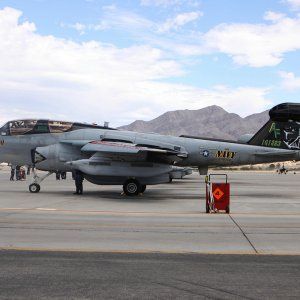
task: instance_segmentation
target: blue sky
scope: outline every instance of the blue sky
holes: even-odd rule
[[[0,0],[0,59],[0,123],[12,118],[44,117],[102,123],[106,119],[115,127],[139,119],[149,120],[168,110],[185,109],[197,109],[214,104],[244,116],[267,109],[273,105],[285,101],[297,102],[300,94],[300,0],[255,0],[251,1],[229,0],[144,0],[128,1],[74,0]]]

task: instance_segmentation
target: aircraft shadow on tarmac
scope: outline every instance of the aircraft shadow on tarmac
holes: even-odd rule
[[[74,195],[74,191],[70,190],[70,186],[65,187],[60,185],[56,191],[51,187],[47,186],[47,183],[43,186],[41,192],[37,194],[30,194],[30,198],[38,197],[36,198],[49,197],[61,198],[65,197],[84,201],[84,199],[102,200],[109,199],[110,201],[123,202],[130,202],[137,203],[153,201],[180,200],[194,200],[198,197],[203,199],[205,191],[205,187],[204,182],[200,182],[197,180],[190,178],[185,178],[169,184],[164,184],[156,186],[148,186],[145,193],[134,197],[127,196],[122,193],[122,187],[120,186],[100,185],[98,189],[93,188],[93,190],[84,187],[84,193],[82,196]],[[28,197],[28,191],[26,187],[19,189],[12,189],[10,185],[0,191],[10,194],[27,195]],[[187,184],[196,182],[199,183],[199,193],[188,193],[190,190]],[[177,192],[178,193],[173,193],[175,187]]]
[[[178,195],[170,194],[166,191],[158,190],[149,190],[145,193],[135,197],[132,197],[121,194],[121,192],[116,190],[94,191],[89,191],[85,192],[83,196],[73,196],[78,198],[76,199],[82,200],[86,199],[101,200],[109,199],[111,201],[125,203],[123,202],[139,203],[155,201],[171,201],[178,200],[182,201],[184,199],[185,201],[191,200],[195,200],[196,195],[192,194],[185,194],[181,193]],[[68,194],[64,193],[64,195],[70,195]]]
[[[205,184],[191,179],[186,179],[183,181],[179,181],[169,184],[157,186],[149,186],[144,194],[134,197],[126,196],[122,194],[122,189],[121,187],[102,185],[104,186],[99,186],[99,190],[92,190],[86,189],[82,196],[73,195],[73,190],[66,189],[62,186],[57,190],[50,189],[45,185],[40,193],[36,194],[30,194],[31,199],[35,197],[40,198],[44,195],[48,197],[50,196],[60,198],[65,197],[84,201],[84,199],[102,200],[109,199],[110,201],[121,202],[127,202],[138,203],[154,201],[166,201],[175,200],[186,201],[198,199],[203,201],[205,198]],[[273,193],[271,191],[265,192],[255,192],[241,191],[232,189],[231,193],[231,197],[245,197],[253,199],[285,199],[286,195],[284,191],[280,193],[277,191]],[[16,190],[9,187],[0,191],[9,194],[28,195],[28,191],[21,189]],[[193,188],[191,189],[186,185],[193,182],[198,182],[198,189]],[[289,199],[298,199],[298,194],[289,195]],[[176,193],[173,192],[176,187]],[[246,185],[244,181],[242,185]]]
[[[166,189],[153,189],[149,188],[145,193],[134,197],[127,196],[122,193],[121,189],[112,189],[108,186],[101,186],[106,190],[86,190],[83,195],[74,195],[73,191],[59,190],[55,191],[51,190],[43,189],[39,194],[35,195],[30,194],[31,198],[35,197],[42,198],[43,196],[47,197],[56,198],[75,199],[79,201],[90,200],[97,200],[101,201],[106,200],[123,203],[126,202],[135,203],[139,203],[155,201],[172,201],[176,200],[185,201],[194,200],[198,197],[199,199],[204,198],[204,190],[199,190],[199,194],[190,193],[190,194],[182,192],[174,194],[170,192],[174,189],[170,188]],[[26,191],[14,191],[13,193],[23,194],[28,192]]]

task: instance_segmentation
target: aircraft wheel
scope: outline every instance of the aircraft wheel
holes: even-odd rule
[[[129,179],[124,183],[123,188],[124,193],[128,196],[137,196],[141,190],[141,186],[139,182],[137,180],[133,179]]]
[[[146,185],[141,185],[140,192],[140,193],[144,193],[146,189]]]
[[[34,184],[30,184],[29,187],[29,191],[32,193],[37,193],[39,192],[41,188],[39,184],[33,183]]]

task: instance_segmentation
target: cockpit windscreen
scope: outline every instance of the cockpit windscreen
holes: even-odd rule
[[[5,124],[0,130],[0,134],[3,136],[11,136],[22,135],[35,134],[50,133],[54,134],[72,131],[80,129],[90,128],[113,129],[111,128],[106,128],[101,126],[89,124],[69,122],[63,121],[43,120],[29,119],[27,120],[19,120],[11,121]]]

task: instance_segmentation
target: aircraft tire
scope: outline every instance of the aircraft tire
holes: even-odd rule
[[[128,196],[136,196],[140,193],[141,189],[141,186],[138,180],[133,179],[129,179],[124,183],[123,188],[124,193]]]
[[[40,186],[39,184],[33,183],[34,184],[30,184],[29,187],[29,191],[32,193],[36,193],[40,192],[41,187]]]
[[[141,185],[140,189],[140,193],[144,193],[146,189],[146,185]]]

